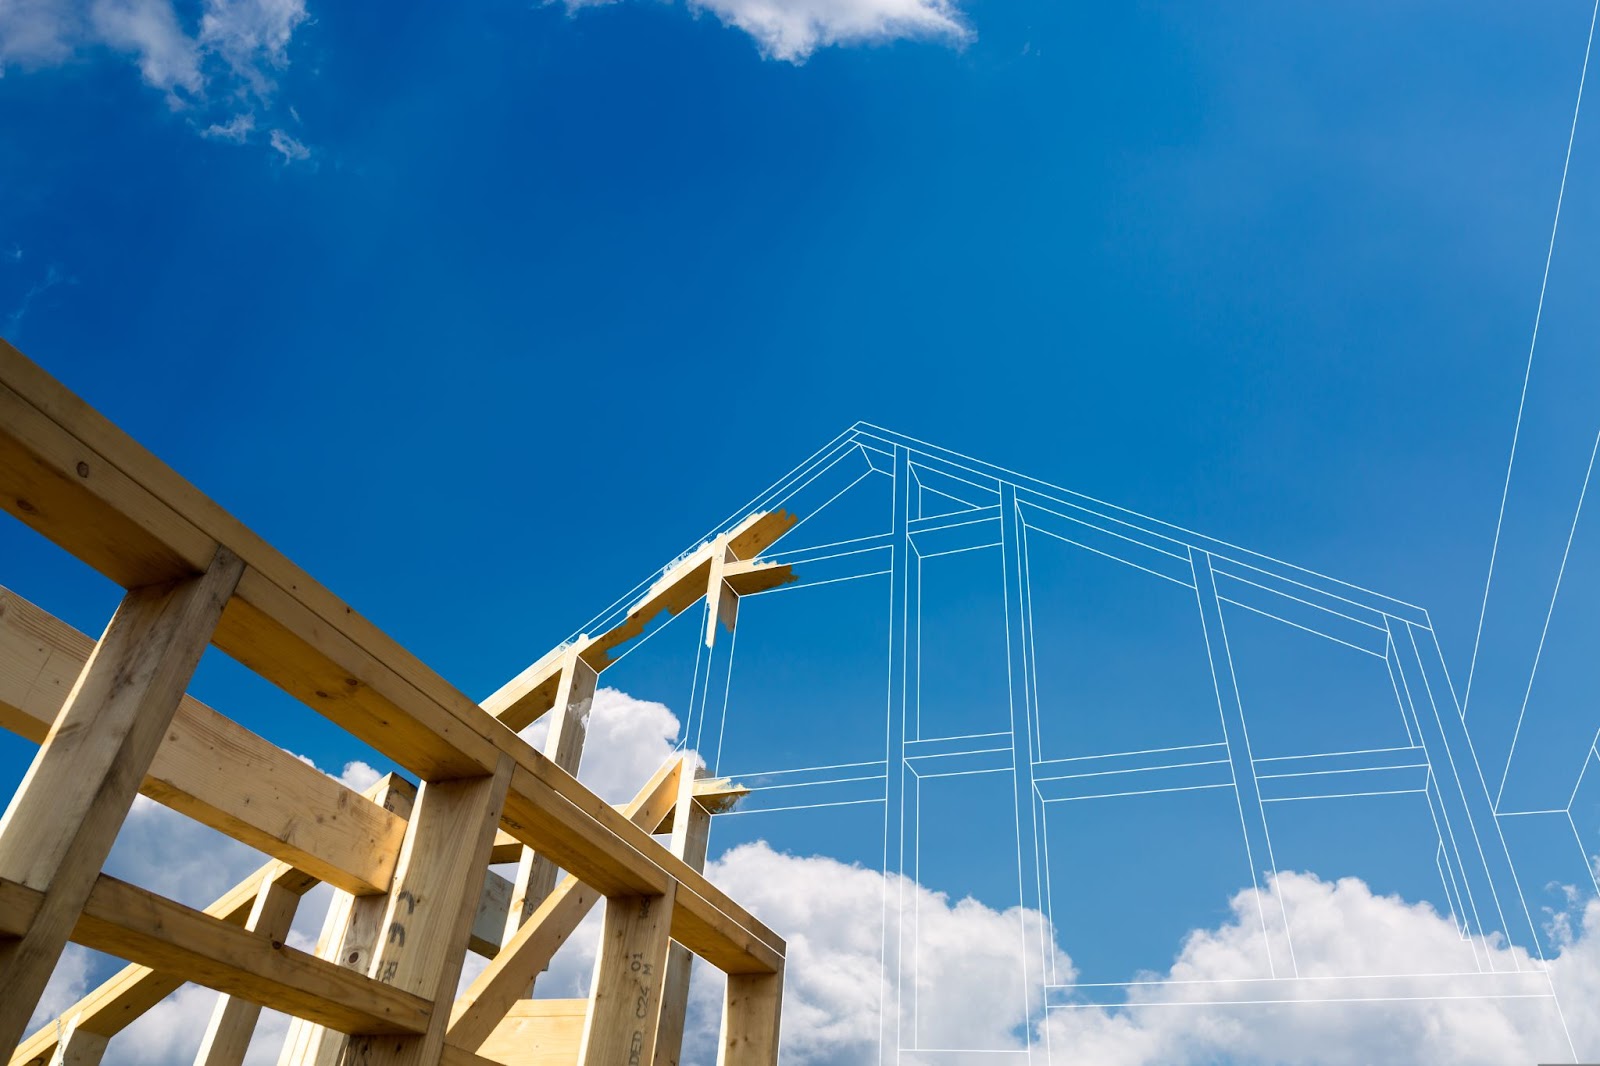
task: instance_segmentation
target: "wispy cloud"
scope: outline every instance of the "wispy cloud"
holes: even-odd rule
[[[37,70],[103,52],[125,57],[136,65],[145,84],[164,93],[169,107],[203,117],[193,123],[203,137],[235,143],[248,143],[255,128],[258,111],[271,111],[277,87],[277,75],[289,65],[289,46],[297,29],[309,20],[305,0],[206,0],[198,16],[184,14],[173,0],[0,0],[0,76],[11,70]],[[212,118],[213,112],[235,112],[227,121]]]
[[[710,12],[725,25],[741,30],[754,39],[763,56],[800,65],[822,47],[882,44],[901,39],[924,40],[959,46],[973,39],[974,33],[954,0],[687,0],[693,12]],[[564,0],[569,12],[610,3],[614,0]]]
[[[255,118],[252,113],[246,112],[235,115],[226,123],[215,123],[201,130],[201,135],[206,138],[241,143],[245,142],[255,128]]]
[[[5,334],[10,337],[16,337],[24,320],[38,299],[50,290],[60,285],[73,283],[73,279],[67,275],[55,264],[50,264],[47,268],[44,278],[33,285],[25,292],[15,307],[5,318]],[[21,248],[14,245],[11,255],[13,261],[21,261]]]
[[[273,129],[269,136],[270,146],[282,155],[286,163],[300,162],[309,159],[312,151],[305,145],[282,129]]]

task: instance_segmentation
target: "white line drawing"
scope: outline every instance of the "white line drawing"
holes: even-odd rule
[[[1426,610],[1359,586],[1130,512],[868,424],[857,424],[758,498],[754,507],[791,509],[801,524],[865,483],[889,490],[890,524],[836,542],[788,548],[772,557],[795,565],[797,581],[753,596],[780,596],[790,589],[888,579],[884,717],[878,749],[842,760],[738,766],[721,757],[729,727],[730,662],[717,664],[715,684],[700,679],[684,736],[719,739],[703,753],[712,772],[739,778],[753,793],[736,817],[882,805],[883,867],[885,881],[880,1062],[898,1064],[904,1055],[968,1054],[996,1049],[925,1046],[919,966],[928,964],[915,905],[905,886],[920,883],[941,828],[925,820],[930,785],[1009,780],[1016,875],[1012,905],[1043,913],[1059,933],[1066,923],[1051,892],[1077,875],[1051,850],[1050,827],[1062,812],[1102,802],[1150,798],[1181,805],[1187,796],[1231,794],[1242,861],[1236,887],[1255,887],[1265,972],[1259,978],[1197,995],[1167,981],[1158,990],[1139,980],[1060,982],[1054,949],[1024,924],[1018,927],[1023,1015],[1036,1023],[1050,1011],[1119,1004],[1182,1006],[1528,998],[1554,1001],[1537,933]],[[1061,711],[1040,701],[1040,619],[1029,544],[1125,564],[1131,580],[1189,589],[1193,634],[1209,665],[1215,740],[1071,753],[1051,750],[1049,724]],[[1414,841],[1436,883],[1441,910],[1459,930],[1466,969],[1442,973],[1302,977],[1295,955],[1293,916],[1278,891],[1274,812],[1384,797],[1413,798],[1427,837]],[[1255,750],[1250,730],[1258,710],[1239,686],[1242,663],[1230,629],[1247,618],[1259,625],[1324,639],[1335,654],[1370,664],[1401,720],[1394,736],[1348,735],[1329,750]],[[992,559],[1005,659],[1006,727],[929,732],[923,677],[932,665],[922,623],[935,592],[922,580],[927,563],[954,555]],[[1509,953],[1488,950],[1499,938],[1528,950],[1532,969],[1504,970]],[[1036,1024],[1028,1025],[1018,1061],[1049,1062]]]

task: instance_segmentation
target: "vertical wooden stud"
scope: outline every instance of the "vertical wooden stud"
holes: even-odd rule
[[[423,783],[409,824],[383,919],[381,941],[368,975],[436,1003],[428,1032],[420,1036],[349,1038],[341,1060],[348,1066],[434,1066],[439,1061],[456,988],[513,765],[510,755],[503,755],[492,776]]]
[[[261,1011],[260,1005],[238,997],[222,994],[215,1005],[204,1037],[195,1059],[196,1066],[242,1066]],[[280,944],[287,938],[301,895],[276,882],[280,868],[269,868],[263,877],[245,927]]]
[[[682,1049],[693,960],[693,954],[680,944],[672,943],[669,948],[661,997],[660,1018],[653,1057],[654,1066],[677,1066]],[[696,871],[704,872],[712,815],[694,799],[695,769],[693,756],[685,756],[680,770],[671,841],[671,850]]]
[[[772,974],[730,974],[728,978],[718,1062],[720,1066],[777,1066],[783,974],[781,970]]]
[[[317,956],[364,973],[370,970],[377,948],[387,904],[387,895],[379,894],[358,897],[344,891],[335,891],[320,933],[317,948]],[[335,1066],[341,1056],[346,1036],[298,1017],[291,1022],[277,1066]],[[402,818],[410,819],[417,788],[410,782],[391,772],[365,792],[366,796]]]
[[[232,553],[220,547],[205,575],[163,585],[129,590],[97,645],[0,822],[0,878],[20,882],[45,894],[38,913],[24,936],[0,941],[0,1046],[14,1047],[20,1040],[210,638],[223,609],[237,585],[244,566]]]
[[[579,767],[598,679],[597,671],[582,660],[576,645],[567,651],[544,752],[561,769],[575,776]],[[518,930],[553,891],[559,871],[556,864],[526,846],[521,852],[502,943],[509,943]]]
[[[663,895],[611,897],[606,900],[602,939],[594,973],[584,1031],[577,1059],[579,1066],[643,1066],[652,1062],[659,1019],[660,994],[666,968],[670,928],[676,885],[674,881]]]

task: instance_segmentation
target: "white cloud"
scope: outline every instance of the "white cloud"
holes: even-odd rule
[[[730,849],[707,868],[710,878],[788,939],[783,1042],[785,1066],[876,1066],[882,1002],[890,1001],[880,965],[884,893],[898,893],[920,949],[916,995],[903,1004],[900,1026],[926,1046],[1018,1048],[1026,1031],[1048,1041],[1054,1066],[1195,1066],[1223,1061],[1235,1066],[1353,1066],[1358,1063],[1447,1061],[1479,1065],[1571,1059],[1566,1036],[1547,999],[1348,1003],[1293,1002],[1229,1006],[1243,980],[1258,976],[1261,953],[1259,902],[1254,888],[1233,895],[1228,920],[1191,932],[1174,946],[1171,966],[1142,980],[1198,982],[1211,1002],[1189,1007],[1154,1006],[1154,991],[1137,993],[1130,1007],[1054,1010],[1045,1018],[1024,1015],[1022,948],[1025,936],[1055,944],[1045,916],[1020,908],[998,909],[823,856],[796,856],[757,842]],[[1301,975],[1453,973],[1473,947],[1498,970],[1537,966],[1525,952],[1496,940],[1464,943],[1453,921],[1425,904],[1376,894],[1360,880],[1325,881],[1305,873],[1283,873],[1275,882],[1289,915]],[[261,856],[140,798],[112,856],[112,871],[186,900],[210,899],[254,869]],[[623,800],[672,753],[680,723],[667,707],[608,688],[596,693],[581,776],[608,799]],[[1583,903],[1573,894],[1568,913],[1549,918],[1561,950],[1548,966],[1579,1056],[1600,1054],[1600,900]],[[116,1061],[177,1064],[191,1057],[215,995],[188,987],[118,1038]],[[541,996],[583,995],[589,986],[602,915],[597,907],[538,981]],[[714,1059],[721,979],[697,969],[686,1062]],[[55,976],[41,1019],[84,992],[93,955],[72,948]],[[329,894],[324,887],[305,901],[292,943],[308,948]],[[266,1014],[249,1062],[269,1063],[282,1034],[283,1019]],[[355,788],[376,778],[377,770],[352,760],[340,778]],[[1056,975],[1070,982],[1074,963],[1054,946]],[[468,959],[463,984],[483,966],[476,958]],[[524,733],[538,743],[547,727],[541,722]],[[972,1066],[988,1066],[994,1057],[975,1051]]]
[[[198,38],[199,47],[220,56],[241,79],[259,96],[266,97],[275,86],[267,73],[267,69],[281,69],[288,65],[288,46],[294,32],[308,17],[304,0],[207,0]]]
[[[72,54],[75,40],[82,34],[81,13],[74,7],[59,0],[0,0],[0,75],[9,65],[29,69],[63,62]]]
[[[286,163],[304,161],[310,158],[311,152],[307,146],[281,129],[274,129],[270,132],[269,139],[271,147],[282,155]]]
[[[681,723],[664,703],[640,700],[611,687],[598,689],[587,721],[587,735],[578,778],[597,794],[613,804],[630,800],[646,780],[674,753]],[[533,746],[543,749],[550,725],[548,715],[532,724],[520,734]]]
[[[1095,1008],[1052,1011],[1047,1026],[1053,1062],[1125,1066],[1213,1063],[1339,1066],[1367,1063],[1448,1061],[1469,1066],[1571,1059],[1559,1017],[1548,1000],[1453,1000],[1320,1003],[1307,999],[1247,1006],[1136,1006],[1156,999],[1158,989],[1135,994],[1132,1009],[1114,1011]],[[1445,974],[1459,972],[1464,943],[1455,924],[1425,904],[1375,894],[1358,878],[1324,881],[1310,874],[1283,872],[1276,881],[1291,919],[1296,961],[1302,976],[1368,974]],[[1201,982],[1197,999],[1216,1001],[1243,998],[1237,981],[1253,972],[1261,935],[1256,891],[1240,891],[1232,901],[1233,919],[1215,929],[1194,931],[1186,938],[1171,969],[1153,978]],[[1571,1023],[1575,1006],[1594,1016],[1593,999],[1581,1002],[1571,994],[1574,978],[1593,986],[1600,936],[1586,936],[1551,964]],[[1534,965],[1522,949],[1479,940],[1477,947],[1501,971]],[[1592,912],[1590,923],[1600,922],[1600,911]]]
[[[94,953],[75,944],[68,944],[59,959],[45,990],[34,1011],[27,1028],[30,1033],[61,1014],[88,991],[95,958]]]
[[[227,123],[214,123],[200,131],[203,137],[239,143],[245,142],[255,127],[255,116],[251,113],[245,112],[234,115]]]
[[[192,906],[204,908],[268,861],[264,854],[140,795],[136,798],[106,864],[107,873]]]
[[[692,9],[712,12],[724,24],[742,30],[754,38],[765,56],[800,64],[819,48],[826,46],[876,44],[899,39],[932,40],[961,45],[973,36],[953,0],[690,0]]]
[[[145,81],[153,87],[170,92],[176,88],[198,94],[203,84],[200,68],[201,58],[196,42],[185,33],[170,0],[93,0],[89,12],[89,23],[96,41],[114,50],[134,54]]]
[[[724,25],[742,30],[755,40],[764,57],[800,64],[822,47],[883,44],[900,39],[935,41],[959,47],[974,37],[955,0],[687,0],[692,12],[710,12]],[[608,4],[615,0],[564,0],[568,12]]]
[[[342,771],[338,778],[346,786],[358,792],[364,792],[379,780],[383,775],[378,771],[365,762],[357,760],[345,763]]]
[[[76,280],[68,276],[56,264],[49,264],[46,269],[45,276],[26,291],[14,309],[6,317],[5,334],[12,337],[16,336],[23,322],[36,300],[52,289],[63,284],[72,285]],[[11,256],[12,262],[20,262],[22,258],[22,250],[15,246]]]
[[[10,68],[29,70],[58,65],[103,50],[132,58],[147,85],[164,92],[171,107],[205,113],[225,107],[237,111],[230,120],[195,124],[204,137],[244,144],[256,123],[254,108],[270,109],[276,86],[275,74],[288,66],[290,44],[296,30],[308,21],[306,0],[206,0],[197,21],[191,13],[187,18],[173,0],[0,0],[0,76]],[[275,138],[272,146],[287,155],[305,148],[293,139],[281,145]]]

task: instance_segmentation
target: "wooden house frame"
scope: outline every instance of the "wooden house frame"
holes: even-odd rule
[[[719,1055],[724,1066],[771,1066],[776,1062],[785,941],[703,876],[709,818],[740,790],[699,776],[689,756],[671,759],[621,808],[602,801],[573,777],[599,672],[653,619],[707,601],[706,647],[736,623],[738,597],[788,580],[789,570],[759,558],[795,521],[784,511],[752,511],[669,568],[601,631],[564,643],[479,705],[462,693],[3,340],[0,344],[0,507],[127,591],[98,641],[0,589],[0,725],[41,745],[0,823],[0,1045],[16,1048],[10,1063],[97,1064],[111,1037],[187,980],[222,992],[196,1061],[211,1066],[241,1063],[262,1006],[294,1016],[282,1064],[676,1063],[682,1039],[692,955],[728,974]],[[361,795],[184,693],[206,646],[214,645],[420,779],[420,787],[393,773]],[[201,911],[103,874],[110,848],[138,793],[267,854],[268,864]],[[604,897],[604,927],[590,997],[575,1001],[527,999],[534,980],[585,914]],[[68,941],[124,958],[130,965],[30,1037],[24,1030]],[[300,897],[321,881],[337,890],[314,954],[284,943]],[[547,713],[552,719],[545,753],[522,741],[517,732]],[[458,998],[464,956],[474,948],[493,959]],[[495,876],[489,865],[517,861],[515,881]]]

